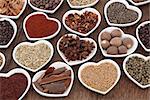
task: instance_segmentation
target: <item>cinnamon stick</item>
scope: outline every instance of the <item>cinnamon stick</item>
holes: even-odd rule
[[[44,77],[48,77],[52,75],[56,75],[60,74],[65,71],[66,71],[66,68],[64,67],[56,69],[51,73],[48,74]]]
[[[72,71],[68,70],[58,75],[52,75],[52,76],[41,79],[39,83],[42,84],[52,83],[53,82],[66,79],[69,78],[70,78],[71,72]]]

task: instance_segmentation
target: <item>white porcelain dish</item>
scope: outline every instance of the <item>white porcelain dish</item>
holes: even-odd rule
[[[44,93],[37,89],[35,85],[34,86],[33,82],[37,81],[40,77],[46,70],[44,70],[37,72],[34,76],[32,80],[32,85],[36,92],[43,96],[48,97],[64,97],[68,96],[70,92],[73,85],[74,77],[74,73],[71,67],[65,63],[61,62],[56,62],[52,64],[51,63],[50,67],[53,67],[57,69],[57,68],[66,67],[67,70],[71,70],[71,82],[67,90],[62,94],[50,94]]]
[[[117,84],[119,80],[121,75],[121,71],[119,65],[115,62],[114,61],[109,59],[104,59],[106,60],[102,60],[97,63],[93,62],[88,62],[80,66],[78,72],[78,78],[79,80],[83,85],[84,86],[88,89],[101,94],[105,95],[106,94],[113,89],[114,85],[115,87],[116,85]],[[114,66],[115,64],[115,66],[117,70],[117,76],[116,80],[112,86],[106,91],[104,92],[105,91],[100,91],[89,86],[82,81],[81,74],[82,70],[90,65],[98,65],[103,63],[107,63],[106,62],[112,63]]]
[[[49,41],[43,40],[39,40],[41,41],[38,41],[34,43],[27,42],[23,42],[19,44],[14,48],[13,53],[12,55],[14,60],[17,64],[23,68],[24,68],[32,72],[35,72],[39,70],[45,66],[51,59],[54,53],[54,50],[52,45]],[[51,50],[51,54],[49,58],[43,65],[36,69],[32,69],[26,66],[25,66],[18,62],[17,58],[16,60],[16,55],[15,55],[17,50],[20,46],[25,45],[33,46],[41,43],[45,43],[44,44],[48,45],[48,46]]]
[[[78,10],[70,10],[66,12],[63,16],[62,21],[65,28],[69,31],[78,35],[83,36],[88,36],[89,35],[96,30],[96,29],[99,25],[101,21],[101,15],[100,14],[96,9],[92,8],[84,8],[86,9]],[[98,21],[96,25],[92,30],[85,34],[83,33],[78,32],[74,30],[73,30],[66,25],[65,20],[68,15],[77,13],[78,14],[80,15],[84,13],[85,12],[87,12],[85,11],[92,12],[98,15]]]
[[[2,70],[5,64],[6,60],[6,59],[3,53],[0,52],[0,58],[1,56],[3,61],[2,64],[0,66],[0,72]]]
[[[47,16],[48,15],[42,12],[35,12],[30,14],[24,19],[23,26],[23,28],[26,36],[28,40],[34,41],[37,40],[41,40],[54,38],[60,31],[61,29],[61,23],[58,19],[54,18],[50,18]],[[28,19],[34,15],[38,15],[36,14],[41,14],[45,16],[46,16],[47,20],[51,20],[57,22],[58,26],[58,30],[52,35],[50,35],[45,37],[39,38],[33,38],[29,36],[27,31],[26,28],[26,23]],[[40,26],[39,25],[39,27],[40,27]]]
[[[0,48],[8,48],[13,41],[17,33],[17,27],[16,23],[12,20],[8,18],[1,18],[0,21],[7,21],[12,25],[14,32],[12,37],[9,42],[5,45],[0,45]]]
[[[137,3],[132,0],[127,0],[133,4],[133,5],[138,6],[144,5],[150,3],[150,0],[145,1]]]
[[[85,59],[80,61],[81,60],[72,61],[68,61],[63,53],[60,51],[59,46],[60,42],[63,37],[63,36],[58,40],[57,45],[57,50],[62,59],[69,65],[74,66],[72,65],[77,65],[85,62],[89,60],[96,54],[97,50],[97,45],[95,41],[93,39],[89,38],[81,38],[79,39],[84,40],[89,41],[93,43],[95,47],[91,54]],[[73,34],[65,34],[69,36],[77,37],[77,35]]]
[[[139,8],[128,4],[129,3],[125,0],[111,0],[107,2],[104,8],[104,13],[106,21],[110,26],[114,26],[123,27],[131,26],[137,23],[138,21],[139,23],[139,21],[142,17],[142,12]],[[117,2],[124,4],[127,8],[128,9],[132,10],[138,13],[138,17],[137,20],[131,23],[121,24],[111,23],[108,18],[107,14],[107,10],[109,6],[113,3],[114,3]]]
[[[124,33],[120,28],[116,27],[108,27],[104,29],[100,32],[100,33],[98,37],[98,40],[99,44],[102,54],[106,57],[123,57],[127,56],[131,54],[136,50],[138,46],[138,42],[136,38],[134,36],[127,34]],[[110,33],[114,30],[116,30],[114,29],[120,30],[122,34],[122,38],[121,36],[122,40],[124,38],[129,38],[133,40],[133,46],[129,49],[128,50],[127,54],[111,55],[106,53],[106,50],[103,49],[101,45],[101,34],[104,32],[109,32]]]
[[[150,56],[146,57],[140,54],[136,53],[134,54],[132,54],[125,58],[124,62],[123,63],[123,69],[128,78],[135,83],[135,84],[144,89],[145,88],[146,88],[150,87],[150,84],[146,85],[143,85],[138,82],[133,78],[132,78],[128,72],[127,73],[126,66],[126,62],[130,59],[128,58],[137,57],[144,59],[146,62],[149,58],[150,61]]]

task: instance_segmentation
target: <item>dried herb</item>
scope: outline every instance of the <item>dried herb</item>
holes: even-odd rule
[[[15,55],[17,60],[18,60],[18,62],[25,66],[30,68],[32,69],[36,69],[40,67],[44,64],[46,63],[46,62],[49,58],[51,54],[51,50],[49,46],[48,48],[48,45],[43,43],[41,43],[34,46],[24,45],[23,45],[17,48]]]
[[[82,6],[86,5],[91,4],[97,0],[70,0],[70,3],[75,6]]]

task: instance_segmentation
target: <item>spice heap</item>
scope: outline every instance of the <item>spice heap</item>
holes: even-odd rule
[[[50,94],[61,94],[65,92],[68,88],[71,82],[71,71],[66,69],[65,67],[60,68],[56,69],[53,67],[49,67],[43,75],[35,82],[34,83],[34,84],[38,90],[40,90],[42,92]]]
[[[105,92],[106,91],[114,84],[117,78],[117,70],[114,64],[107,62],[105,63],[104,63],[97,65],[90,65],[85,68],[81,71],[81,78],[84,83],[90,87],[91,87],[97,90]]]
[[[30,17],[29,16],[29,20],[28,18],[25,25],[26,26],[26,30],[29,36],[29,37],[34,38],[40,38],[49,36],[54,34],[58,29],[58,24],[57,22],[52,20],[48,20],[45,15],[41,14],[38,14],[34,15]]]
[[[13,36],[14,32],[13,26],[10,24],[11,23],[5,20],[4,21],[0,21],[0,45],[7,45]]]
[[[137,20],[138,18],[138,13],[132,10],[125,8],[127,7],[123,4],[118,2],[114,2],[116,3],[113,3],[109,6],[107,10],[107,14],[108,18],[111,23],[120,24],[132,23],[133,22]]]
[[[84,60],[85,59],[91,54],[94,49],[95,48],[94,43],[93,43],[89,41],[84,40],[80,40],[80,37],[76,36],[78,37],[68,36],[70,35],[64,35],[59,44],[60,51],[63,53],[68,61]]]
[[[149,0],[132,0],[136,3],[138,3],[147,1]]]
[[[106,50],[107,54],[115,55],[120,54],[126,54],[128,51],[128,49],[132,48],[133,44],[133,40],[129,38],[122,38],[122,32],[120,30],[116,29],[114,29],[111,33],[107,32],[103,32],[101,35],[101,43],[100,43],[102,47],[102,48]]]
[[[72,5],[75,6],[82,6],[91,4],[95,2],[97,0],[69,0]]]
[[[0,77],[0,92],[1,90],[0,95],[0,99],[3,100],[11,100],[9,99],[14,100],[18,100],[22,95],[26,89],[28,83],[27,80],[26,76],[22,74],[13,74],[15,75],[8,77],[10,78]]]
[[[30,0],[31,4],[36,7],[41,9],[48,10],[53,10],[60,4],[61,0]]]
[[[131,76],[133,78],[138,82],[143,85],[147,85],[150,84],[150,59],[147,61],[146,61],[143,59],[136,56],[135,56],[131,58],[129,58],[129,59],[126,63],[126,69],[127,71]]]
[[[36,69],[40,67],[44,64],[46,63],[49,58],[51,54],[51,49],[47,44],[41,43],[34,46],[24,45],[23,45],[17,48],[15,55],[16,58],[19,63],[23,65],[32,69]]]
[[[0,68],[3,63],[3,59],[0,55]]]
[[[16,16],[20,13],[22,9],[24,4],[24,0],[0,0],[0,14],[5,15],[12,16]]]
[[[140,27],[138,31],[139,37],[141,41],[146,48],[150,49],[150,23],[146,24],[145,25]]]
[[[76,13],[74,14],[70,14],[66,17],[65,22],[68,27],[75,31],[85,34],[92,30],[96,25],[98,21],[98,15],[92,12],[87,11],[85,12],[84,13],[80,15]]]

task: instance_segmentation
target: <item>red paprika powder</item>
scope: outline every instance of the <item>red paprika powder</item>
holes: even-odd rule
[[[58,29],[58,23],[56,21],[52,20],[48,20],[45,15],[41,14],[35,14],[37,15],[32,15],[32,16],[28,18],[25,25],[27,33],[28,33],[29,37],[34,38],[41,38],[49,36],[54,34]]]
[[[7,78],[5,77],[0,77],[0,100],[18,100],[22,95],[26,89],[27,87],[27,83],[28,85],[27,79],[25,75],[21,74],[17,73],[19,74],[15,74]]]

